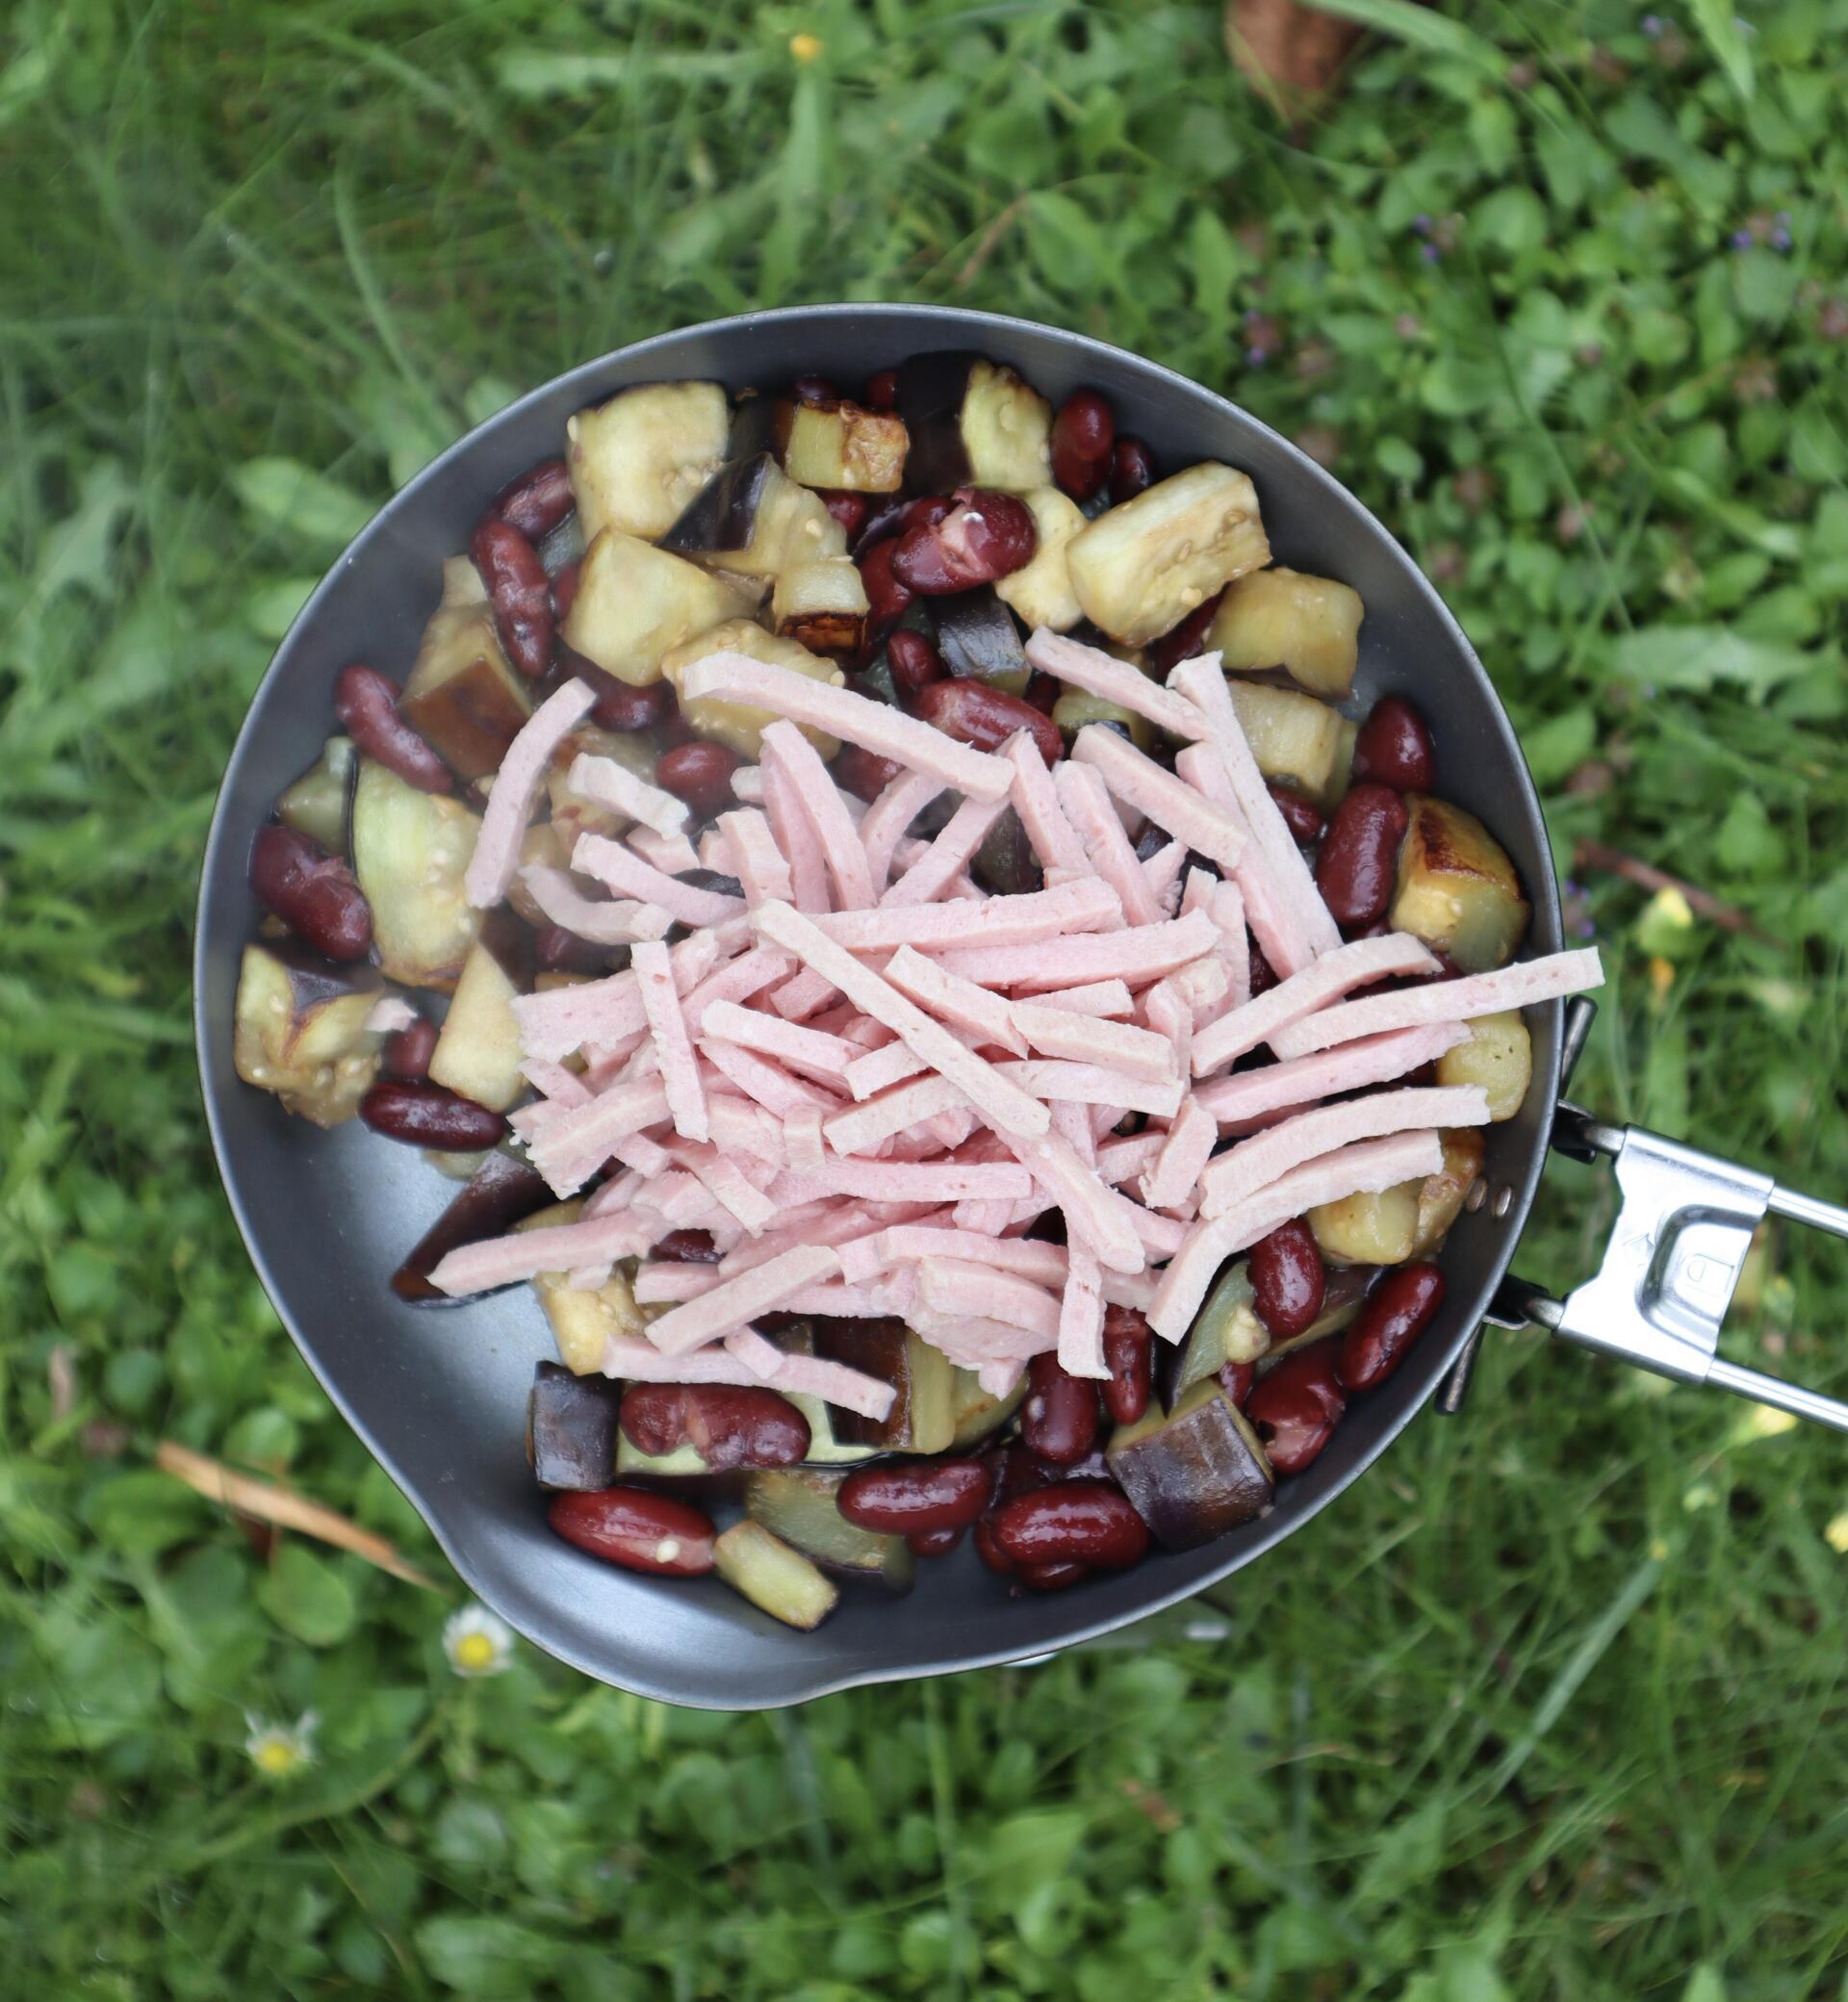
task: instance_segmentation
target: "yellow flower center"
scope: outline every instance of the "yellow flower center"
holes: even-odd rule
[[[790,38],[789,48],[790,54],[798,63],[805,64],[812,63],[823,52],[824,44],[819,38],[809,33],[798,33]]]
[[[455,1643],[454,1656],[457,1666],[464,1670],[480,1671],[492,1666],[496,1658],[496,1649],[493,1639],[484,1632],[475,1631],[463,1634]]]
[[[280,1738],[269,1738],[260,1743],[255,1752],[255,1761],[261,1770],[273,1777],[285,1776],[294,1770],[298,1761],[296,1751],[287,1740]]]

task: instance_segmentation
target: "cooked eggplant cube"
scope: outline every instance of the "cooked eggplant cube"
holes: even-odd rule
[[[951,1366],[944,1354],[895,1320],[816,1319],[811,1325],[815,1354],[840,1362],[892,1384],[896,1394],[888,1416],[882,1421],[835,1408],[832,1427],[837,1439],[891,1451],[929,1454],[946,1451],[956,1432]]]
[[[1069,576],[1066,552],[1071,542],[1088,525],[1076,503],[1055,486],[1044,486],[1031,491],[1023,497],[1034,517],[1038,532],[1037,551],[1030,564],[998,580],[994,587],[997,596],[1016,612],[1029,629],[1044,627],[1060,632],[1070,631],[1085,616]]]
[[[1267,1511],[1274,1499],[1275,1483],[1270,1464],[1255,1432],[1216,1378],[1202,1381],[1185,1393],[1165,1420],[1119,1428],[1106,1450],[1111,1473],[1157,1540],[1171,1552],[1196,1548]]]
[[[1359,1193],[1339,1201],[1312,1208],[1307,1214],[1310,1227],[1325,1259],[1337,1264],[1388,1265],[1402,1263],[1411,1256],[1417,1234],[1421,1180],[1414,1180],[1375,1193]]]
[[[234,1013],[234,1064],[241,1080],[275,1094],[287,1110],[328,1128],[350,1117],[376,1076],[383,1035],[365,1026],[383,988],[377,970],[367,964],[333,964],[293,942],[247,944],[243,955]]]
[[[1476,1128],[1447,1129],[1442,1134],[1442,1168],[1420,1185],[1417,1224],[1409,1257],[1422,1260],[1434,1255],[1462,1210],[1470,1190],[1482,1173],[1485,1150],[1481,1131]],[[1440,1082],[1478,1082],[1475,1079],[1445,1079],[1440,1061]],[[1495,1097],[1491,1087],[1491,1107]]]
[[[788,638],[816,654],[842,657],[858,654],[863,644],[869,603],[860,571],[849,557],[827,557],[787,569],[777,578],[772,602],[772,615],[778,636]]]
[[[1254,487],[1246,475],[1221,464],[1201,463],[1159,482],[1090,522],[1065,548],[1069,578],[1084,615],[1111,637],[1139,646],[1167,633],[1224,584],[1270,560]]]
[[[1024,1400],[1027,1383],[1024,1373],[1012,1391],[999,1399],[982,1388],[977,1372],[953,1366],[951,1398],[954,1428],[948,1450],[964,1453],[1000,1430],[1009,1422]]]
[[[755,1605],[782,1623],[806,1631],[818,1626],[838,1604],[838,1588],[806,1556],[755,1521],[745,1519],[719,1535],[712,1550],[719,1577]]]
[[[511,741],[532,711],[526,684],[508,663],[499,639],[491,607],[482,600],[451,603],[447,600],[429,619],[399,706],[401,715],[465,781],[484,778],[498,769]]]
[[[565,1271],[547,1271],[535,1275],[531,1283],[552,1331],[561,1361],[573,1373],[589,1374],[601,1371],[606,1339],[613,1336],[631,1338],[645,1334],[646,1318],[635,1302],[627,1272],[619,1266],[602,1287],[594,1290],[572,1286]],[[514,1227],[519,1232],[563,1225],[578,1220],[583,1205],[576,1200],[551,1206],[528,1215]]]
[[[1465,974],[1492,970],[1508,962],[1526,935],[1531,912],[1509,856],[1479,820],[1459,807],[1429,795],[1411,795],[1409,827],[1400,852],[1397,887],[1389,918],[1393,929],[1408,932],[1447,954]]]
[[[908,483],[922,494],[947,494],[964,483],[1024,494],[1050,483],[1051,405],[1011,369],[967,352],[940,352],[911,357],[897,370],[897,412],[908,427],[910,445],[905,473]]]
[[[1487,1096],[1490,1121],[1501,1122],[1514,1117],[1524,1102],[1532,1077],[1531,1037],[1522,1014],[1517,1009],[1478,1017],[1469,1023],[1470,1040],[1453,1047],[1438,1060],[1437,1073],[1440,1086],[1480,1085]]]
[[[1357,634],[1364,609],[1360,596],[1347,584],[1276,566],[1239,578],[1227,588],[1204,643],[1207,651],[1219,651],[1226,670],[1283,668],[1306,690],[1329,701],[1343,701],[1350,692],[1357,663]]]
[[[1326,809],[1345,793],[1351,756],[1351,739],[1346,734],[1346,721],[1335,708],[1312,696],[1268,683],[1233,679],[1228,684],[1235,710],[1261,773],[1294,786]]]
[[[1043,886],[1043,875],[1039,859],[1015,811],[1008,810],[984,838],[969,866],[973,879],[991,895],[1015,895],[1035,892]]]
[[[527,1403],[527,1456],[539,1487],[553,1490],[597,1490],[609,1485],[615,1476],[620,1386],[602,1375],[579,1376],[558,1364],[538,1362]]]
[[[846,677],[835,663],[812,654],[795,640],[774,636],[753,621],[735,617],[665,654],[660,671],[679,695],[686,670],[696,662],[719,652],[736,652],[834,686],[843,685]],[[681,704],[681,714],[691,729],[754,760],[759,756],[762,731],[778,718],[773,709],[704,696]],[[807,726],[799,726],[825,760],[834,756],[840,747],[834,737]]]
[[[578,591],[564,624],[565,642],[599,667],[632,685],[645,685],[659,679],[664,654],[739,613],[739,600],[727,584],[682,557],[618,530],[606,529],[592,543],[581,567]]]
[[[465,961],[429,1065],[430,1080],[495,1111],[507,1111],[527,1088],[521,1066],[523,1048],[512,1003],[526,988],[502,955],[497,953],[485,937],[477,938]]]
[[[978,680],[1013,695],[1022,694],[1032,675],[1014,619],[993,587],[984,586],[929,601],[929,615],[945,667],[953,678]]]
[[[351,791],[355,774],[355,747],[344,734],[327,738],[320,759],[283,791],[277,803],[277,816],[282,824],[305,834],[332,854],[345,854],[347,844],[347,822]]]
[[[772,578],[799,565],[846,554],[846,534],[816,494],[785,475],[768,452],[752,459],[731,462],[702,490],[662,539],[662,549],[747,578]]]
[[[615,1474],[619,1480],[702,1481],[723,1480],[724,1476],[716,1476],[706,1461],[691,1444],[683,1444],[665,1455],[645,1452],[619,1429],[616,1442]]]
[[[903,483],[909,440],[905,424],[899,417],[869,411],[848,401],[832,406],[796,403],[790,407],[783,452],[783,469],[791,479],[810,488],[876,493],[895,493]]]
[[[372,759],[362,758],[354,795],[351,823],[352,862],[357,880],[372,910],[374,948],[386,977],[406,985],[447,990],[454,987],[479,927],[479,915],[467,902],[463,882],[479,829],[479,818],[453,797],[420,791]]]
[[[552,1203],[551,1191],[537,1171],[515,1154],[498,1148],[488,1152],[469,1181],[400,1264],[390,1281],[395,1295],[409,1303],[445,1305],[460,1303],[429,1283],[429,1274],[452,1248],[503,1234],[539,1207]]]
[[[1138,712],[1087,691],[1067,688],[1054,703],[1050,717],[1068,742],[1088,725],[1101,724],[1123,732],[1140,749],[1152,752],[1155,742],[1155,729],[1150,720]]]
[[[1252,1362],[1271,1347],[1271,1336],[1254,1310],[1255,1294],[1245,1260],[1225,1270],[1197,1315],[1174,1371],[1168,1400],[1175,1403],[1194,1385],[1215,1377],[1223,1365]]]
[[[837,1496],[846,1473],[796,1468],[754,1471],[744,1478],[744,1506],[747,1517],[827,1569],[839,1574],[877,1579],[895,1592],[909,1591],[915,1578],[915,1558],[902,1536],[871,1532],[847,1520],[838,1510]]]
[[[651,541],[662,536],[724,462],[732,422],[725,394],[716,382],[678,382],[631,387],[600,407],[576,413],[566,424],[571,480],[586,543],[607,528]]]

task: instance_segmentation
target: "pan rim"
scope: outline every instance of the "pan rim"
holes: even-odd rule
[[[1509,1184],[1512,1194],[1476,1312],[1462,1318],[1422,1393],[1381,1424],[1349,1469],[1323,1491],[1220,1544],[1228,1555],[1208,1572],[1137,1597],[1135,1604],[1086,1616],[1082,1594],[1036,1604],[1073,1610],[1049,1638],[826,1672],[822,1664],[746,1704],[667,1686],[646,1674],[618,1673],[557,1630],[535,1632],[533,1614],[510,1608],[503,1584],[486,1579],[446,1526],[439,1498],[423,1492],[346,1398],[273,1270],[250,1213],[218,1084],[228,1029],[213,1023],[207,1004],[210,948],[229,922],[213,888],[220,874],[237,779],[263,729],[264,715],[303,635],[310,631],[347,566],[486,432],[517,425],[524,412],[566,389],[591,389],[613,372],[699,335],[729,337],[777,324],[833,322],[877,314],[964,335],[976,346],[983,331],[1049,340],[1189,398],[1208,399],[1237,426],[1262,438],[1330,500],[1359,514],[1383,542],[1466,664],[1486,703],[1519,783],[1513,808],[1545,833],[1544,813],[1518,735],[1477,654],[1439,593],[1382,521],[1316,461],[1240,404],[1166,365],[1083,333],[1014,316],[946,306],[888,301],[843,301],[746,312],[669,329],[616,348],[547,379],[459,437],[391,497],[334,559],[283,635],[255,689],[224,765],[201,860],[192,957],[194,1042],[206,1122],[221,1184],[253,1269],[295,1348],[348,1425],[419,1513],[464,1583],[537,1646],[596,1680],[663,1702],[703,1709],[779,1708],[848,1689],[1037,1659],[1129,1627],[1218,1585],[1319,1514],[1366,1474],[1428,1403],[1510,1264],[1536,1196],[1548,1150],[1543,1133]],[[1542,1039],[1529,1090],[1551,1106],[1558,1096],[1563,1002],[1542,1004],[1553,1033]],[[1550,848],[1541,840],[1541,872],[1527,884],[1538,931],[1559,937],[1557,884]]]

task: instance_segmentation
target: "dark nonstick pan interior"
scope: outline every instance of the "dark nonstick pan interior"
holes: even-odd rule
[[[1011,319],[939,308],[839,305],[739,317],[644,341],[556,379],[474,431],[402,490],[342,555],[279,648],[232,753],[206,852],[196,937],[196,1021],[206,1111],[230,1200],[262,1279],[298,1347],[342,1411],[420,1510],[472,1589],[539,1645],[598,1678],[655,1698],[716,1708],[780,1706],[848,1685],[988,1664],[1039,1654],[1129,1623],[1226,1576],[1289,1534],[1363,1472],[1430,1396],[1502,1275],[1537,1186],[1558,1080],[1560,1004],[1534,1011],[1534,1083],[1520,1117],[1488,1130],[1487,1179],[1511,1194],[1459,1219],[1443,1256],[1450,1288],[1441,1319],[1384,1390],[1358,1401],[1309,1473],[1283,1485],[1272,1513],[1214,1544],[1053,1596],[1013,1600],[968,1551],[921,1568],[917,1589],[902,1601],[853,1587],[833,1619],[812,1634],[781,1628],[714,1580],[656,1582],[603,1565],[552,1538],[524,1458],[523,1418],[533,1362],[553,1352],[545,1321],[527,1288],[450,1308],[409,1308],[388,1292],[387,1274],[455,1192],[414,1150],[382,1142],[355,1123],[323,1134],[234,1076],[232,1013],[239,955],[260,915],[244,878],[250,843],[281,788],[314,759],[330,727],[332,683],[344,663],[362,658],[401,680],[438,595],[441,560],[462,549],[489,497],[531,462],[560,451],[567,416],[634,382],[715,377],[734,392],[817,372],[851,383],[915,351],[971,347],[1013,365],[1055,401],[1084,383],[1109,396],[1120,428],[1148,440],[1162,471],[1220,458],[1253,476],[1277,560],[1351,583],[1366,603],[1355,710],[1390,690],[1412,695],[1434,723],[1443,793],[1479,814],[1510,850],[1534,905],[1531,951],[1560,947],[1558,905],[1539,804],[1509,724],[1478,659],[1417,567],[1381,525],[1312,461],[1231,403],[1153,364],[1086,338]]]

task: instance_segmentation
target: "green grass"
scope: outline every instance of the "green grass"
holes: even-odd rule
[[[0,52],[0,1886],[11,1989],[54,1996],[976,1997],[1806,1998],[1842,1994],[1848,1953],[1844,1569],[1822,1532],[1848,1501],[1843,1446],[1823,1434],[1743,1435],[1740,1406],[1645,1381],[1529,1337],[1495,1336],[1467,1419],[1418,1424],[1369,1481],[1220,1595],[1224,1635],[1189,1639],[1184,1621],[1040,1668],[838,1697],[780,1717],[682,1715],[593,1686],[531,1655],[493,1682],[452,1678],[438,1643],[444,1604],[347,1558],[295,1554],[282,1591],[232,1523],[149,1469],[162,1435],[288,1479],[441,1563],[295,1359],[248,1271],[206,1155],[187,1030],[188,915],[216,775],[274,637],[350,526],[458,430],[554,371],[635,336],[752,304],[852,296],[965,300],[1095,331],[1222,387],[1326,457],[1442,580],[1527,735],[1562,857],[1588,836],[1665,866],[1747,911],[1764,937],[1684,925],[1608,875],[1572,892],[1613,971],[1579,1089],[1587,1103],[1729,1149],[1821,1193],[1848,1191],[1843,611],[1848,600],[1842,0],[1696,5],[1654,41],[1620,5],[1347,6],[1380,30],[1334,117],[1295,141],[1227,67],[1210,8],[820,0],[815,5],[22,0]],[[1731,1350],[1840,1391],[1848,1272],[1838,1249],[1783,1231],[1766,1243]],[[1522,1266],[1559,1285],[1584,1270],[1611,1210],[1606,1181],[1558,1167]],[[318,1765],[271,1785],[244,1758],[244,1713],[321,1715]]]

